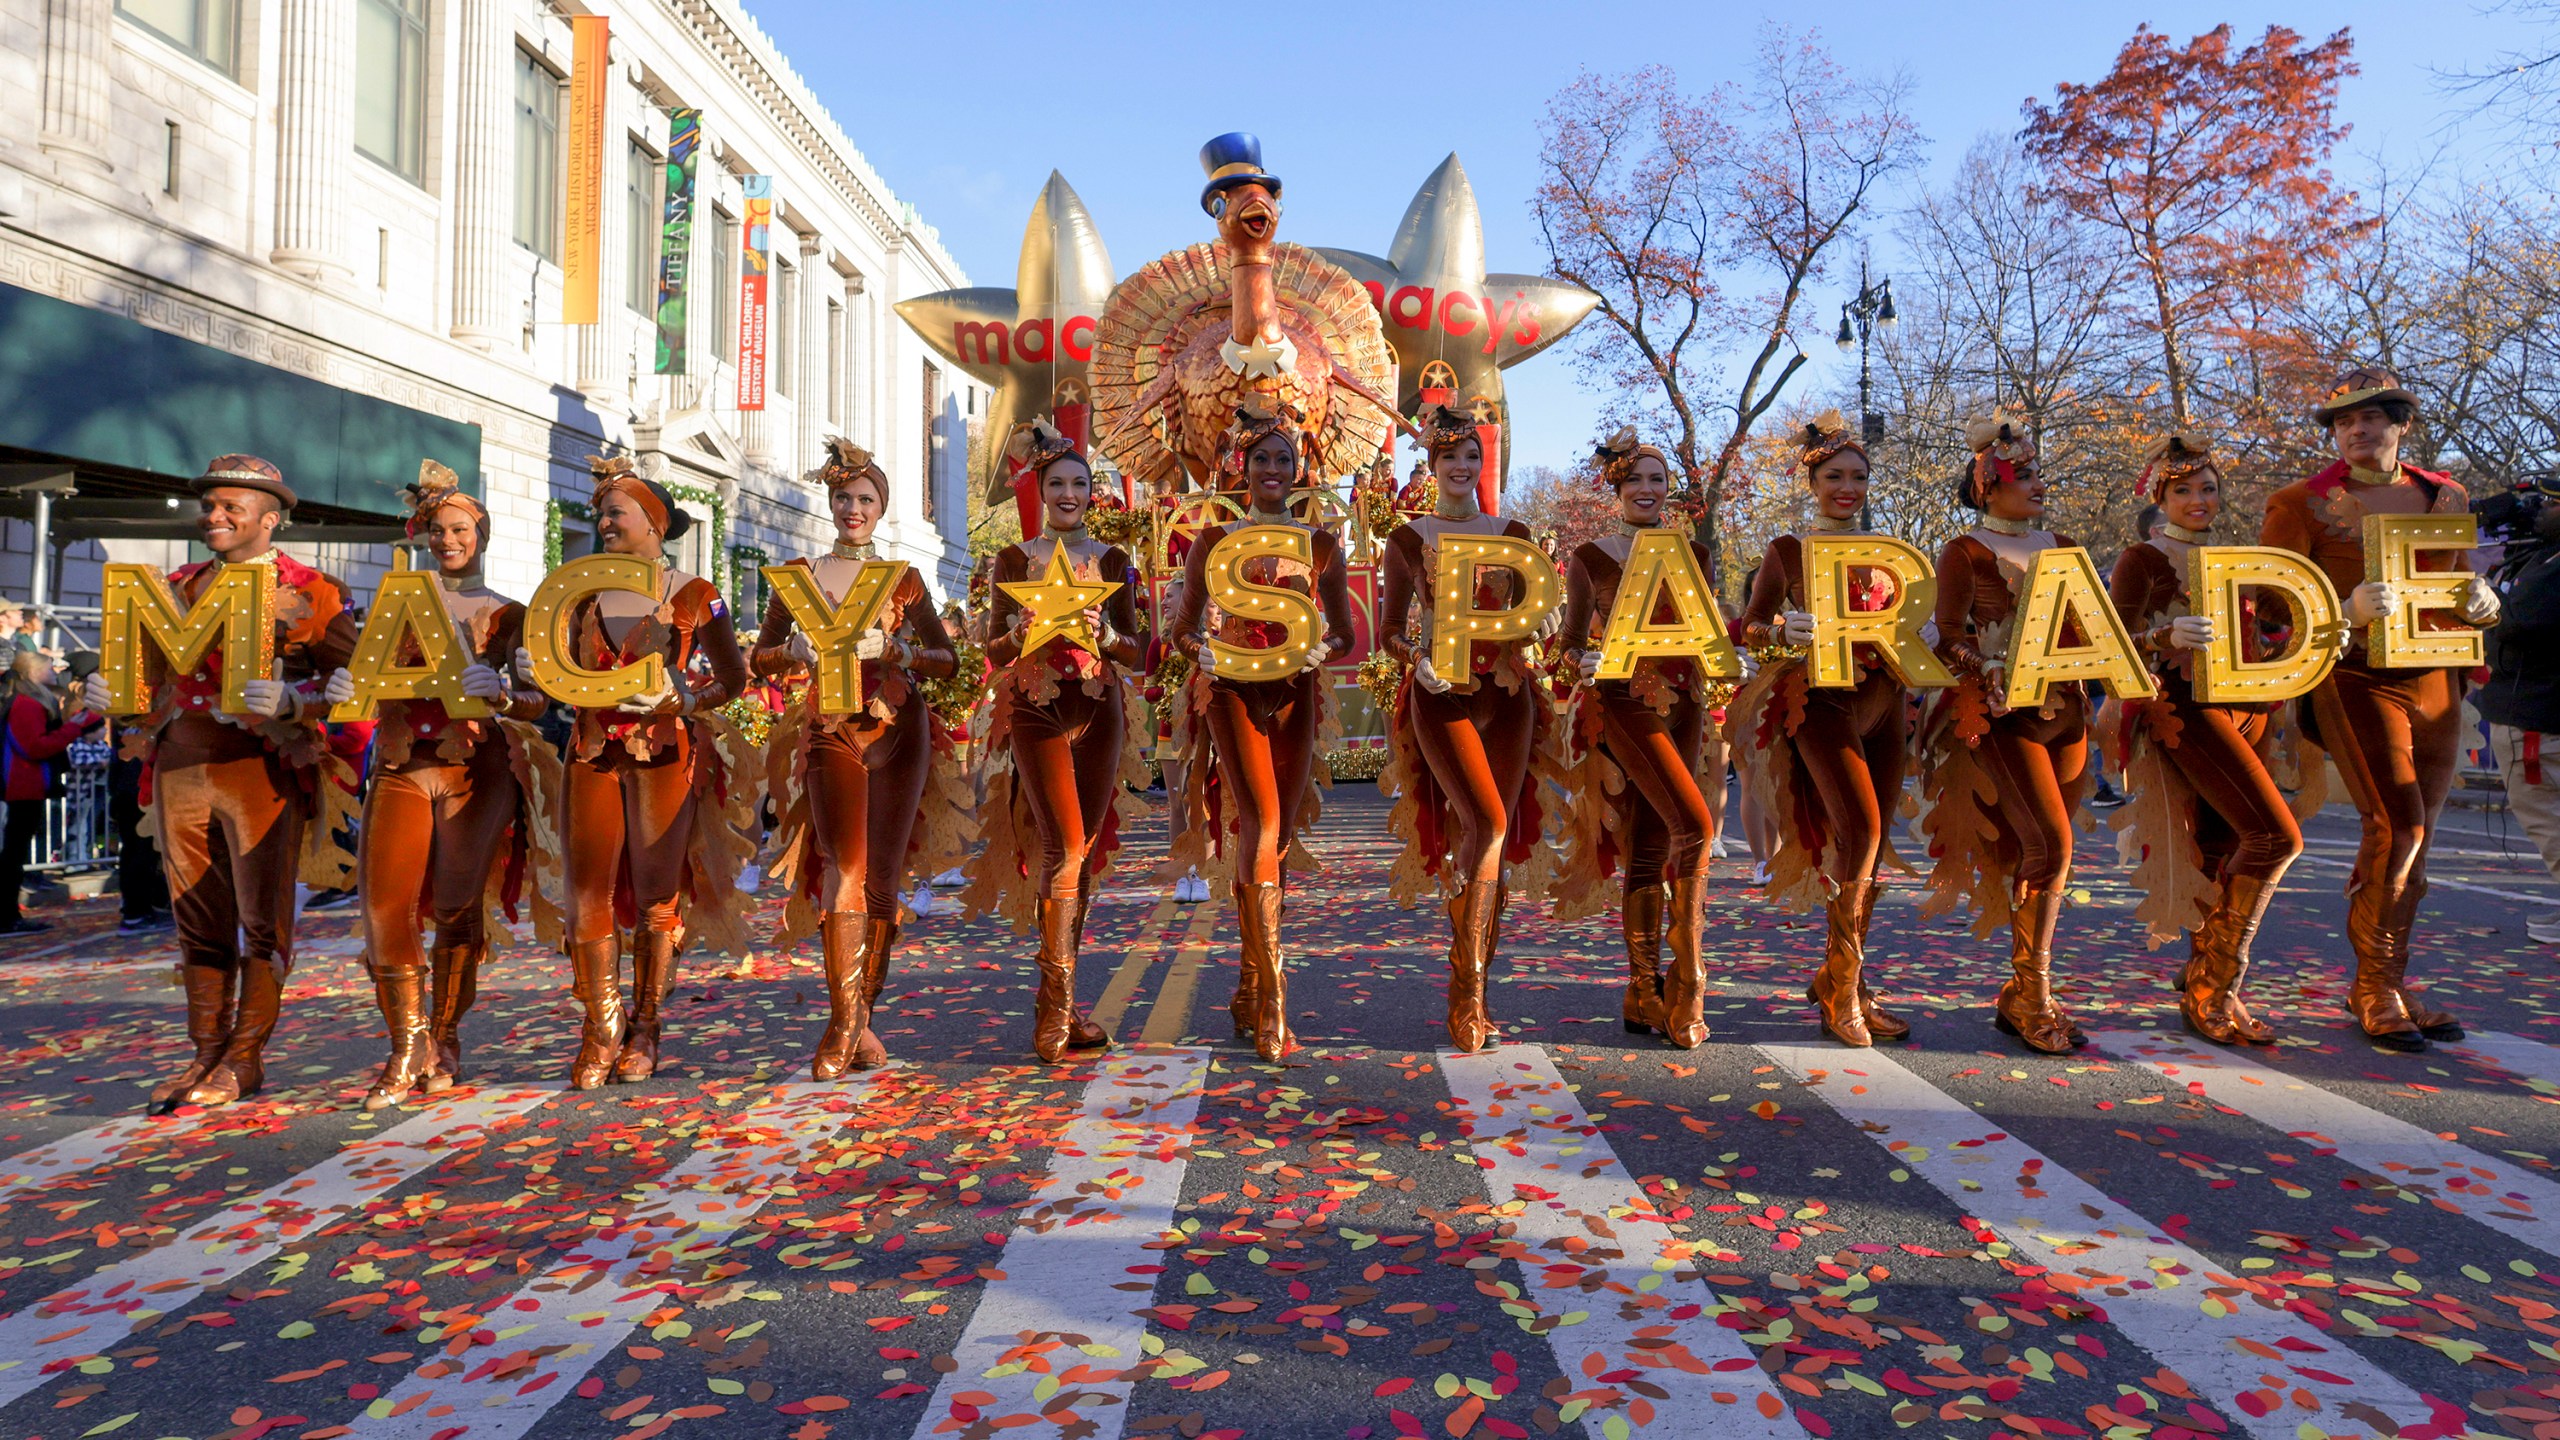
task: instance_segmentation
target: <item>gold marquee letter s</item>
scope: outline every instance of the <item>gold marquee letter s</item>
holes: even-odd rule
[[[1212,636],[1207,640],[1214,658],[1214,674],[1228,679],[1261,681],[1295,675],[1315,648],[1321,616],[1311,596],[1290,589],[1253,583],[1240,574],[1248,559],[1272,554],[1312,568],[1314,547],[1308,531],[1292,526],[1252,526],[1227,532],[1211,551],[1204,576],[1212,601],[1225,615],[1283,625],[1286,636],[1279,647],[1267,649],[1238,648]]]

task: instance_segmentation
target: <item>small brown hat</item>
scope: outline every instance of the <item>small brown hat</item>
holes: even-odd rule
[[[2395,372],[2381,367],[2357,367],[2346,372],[2334,381],[2321,401],[2311,412],[2314,422],[2325,427],[2337,415],[2361,406],[2386,399],[2397,399],[2415,408],[2418,403],[2417,397],[2405,388]]]
[[[245,454],[227,454],[214,458],[190,487],[199,495],[216,488],[239,488],[259,491],[274,497],[288,514],[298,505],[298,496],[286,483],[278,467],[265,459]]]

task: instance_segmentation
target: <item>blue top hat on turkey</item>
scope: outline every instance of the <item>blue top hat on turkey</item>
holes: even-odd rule
[[[1215,137],[1204,145],[1199,152],[1200,163],[1209,180],[1201,195],[1201,207],[1215,218],[1222,208],[1220,197],[1236,186],[1251,183],[1265,187],[1276,201],[1281,192],[1282,181],[1263,170],[1261,143],[1256,135],[1245,132],[1232,132]]]

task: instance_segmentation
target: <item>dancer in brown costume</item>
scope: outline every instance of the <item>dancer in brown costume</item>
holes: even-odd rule
[[[1715,818],[1704,784],[1721,787],[1721,775],[1701,776],[1710,701],[1704,695],[1706,676],[1692,659],[1640,659],[1631,680],[1593,681],[1601,656],[1594,630],[1613,611],[1634,537],[1665,524],[1671,471],[1663,451],[1638,440],[1630,426],[1602,444],[1594,457],[1595,480],[1615,497],[1620,516],[1614,533],[1576,547],[1566,566],[1567,600],[1559,644],[1576,659],[1584,688],[1575,702],[1574,742],[1583,759],[1568,794],[1577,808],[1595,811],[1618,793],[1614,826],[1578,818],[1573,829],[1587,840],[1573,847],[1576,871],[1566,888],[1586,894],[1596,890],[1621,852],[1625,865],[1620,919],[1629,972],[1622,1000],[1622,1024],[1629,1033],[1657,1030],[1674,1046],[1691,1049],[1705,1042],[1702,937],[1708,849]],[[1705,551],[1691,543],[1701,573],[1709,573]],[[1624,785],[1609,784],[1603,767],[1622,773]],[[1667,937],[1672,959],[1666,971],[1659,958]]]
[[[1496,1038],[1484,991],[1507,895],[1504,867],[1529,860],[1542,834],[1542,814],[1531,759],[1552,736],[1551,710],[1542,693],[1534,639],[1470,645],[1468,673],[1444,677],[1433,669],[1434,575],[1440,542],[1445,536],[1494,535],[1529,541],[1528,526],[1483,513],[1477,504],[1484,449],[1472,413],[1436,405],[1423,414],[1423,444],[1436,485],[1436,509],[1389,532],[1377,628],[1381,649],[1411,667],[1396,702],[1390,730],[1393,775],[1382,780],[1381,792],[1402,795],[1390,823],[1406,842],[1393,889],[1408,903],[1437,875],[1452,925],[1446,1026],[1454,1049],[1479,1051]],[[1494,609],[1516,600],[1518,577],[1498,571],[1478,585],[1477,605]],[[1408,624],[1418,600],[1418,625]]]
[[[2051,993],[2052,945],[2071,867],[2074,817],[2090,781],[2086,696],[2078,683],[2054,685],[2037,711],[2010,711],[2003,698],[2008,647],[2025,572],[2044,549],[2071,547],[2073,540],[2035,527],[2045,510],[2045,488],[2032,442],[2017,423],[1997,415],[1967,427],[1973,455],[1959,497],[1983,516],[1979,524],[1947,543],[1936,563],[1938,651],[1959,682],[1936,697],[1924,744],[1934,891],[1923,915],[1950,909],[1969,893],[1985,930],[2005,913],[2011,930],[2011,976],[1998,994],[1995,1025],[2043,1054],[2070,1053],[2086,1039]]]
[[[522,810],[515,743],[501,720],[537,720],[548,704],[540,691],[511,684],[507,673],[522,636],[524,606],[487,588],[480,572],[491,520],[481,502],[459,490],[454,471],[429,461],[413,489],[408,532],[436,561],[446,607],[471,657],[461,676],[465,693],[492,706],[489,718],[455,719],[435,700],[389,700],[378,704],[374,764],[359,831],[359,870],[368,966],[391,1039],[391,1054],[363,1102],[367,1111],[388,1108],[418,1089],[440,1093],[461,1078],[460,1025],[471,1006],[490,947],[485,915],[493,867],[504,866],[502,890],[524,873],[507,839]],[[342,668],[331,674],[326,697],[335,704],[355,697],[355,679]],[[431,950],[421,946],[426,924],[436,932]]]
[[[1141,666],[1149,641],[1138,605],[1135,565],[1122,549],[1096,541],[1085,528],[1093,489],[1091,467],[1068,439],[1037,421],[1012,442],[1026,472],[1036,477],[1043,508],[1043,534],[1006,548],[995,559],[987,656],[997,670],[990,748],[1010,753],[1010,789],[990,792],[987,808],[1001,825],[1027,811],[1034,842],[993,844],[980,858],[970,897],[1029,881],[1039,947],[1033,1049],[1044,1063],[1109,1045],[1110,1036],[1086,1017],[1076,1000],[1076,971],[1095,877],[1117,840],[1116,803],[1144,734],[1130,727],[1144,713],[1124,676]],[[1099,653],[1061,637],[1026,655],[1020,650],[1031,613],[1002,586],[1039,580],[1062,551],[1077,582],[1120,585],[1089,616]]]
[[[152,811],[173,905],[194,1060],[152,1092],[154,1106],[225,1104],[257,1092],[263,1085],[263,1051],[279,1019],[282,987],[293,961],[294,888],[308,830],[326,820],[324,806],[342,790],[322,733],[321,679],[351,655],[357,633],[343,583],[272,548],[298,499],[273,463],[237,453],[216,458],[196,481],[199,535],[214,559],[182,566],[167,577],[181,607],[195,603],[227,564],[273,565],[275,650],[281,678],[248,681],[246,715],[221,713],[223,660],[219,643],[187,674],[173,675],[153,656],[154,709],[126,726],[127,744],[145,759],[145,802]],[[85,681],[89,705],[103,713],[109,696],[103,674]]]
[[[870,1024],[899,931],[903,882],[911,866],[911,842],[928,807],[941,817],[950,805],[927,806],[928,783],[957,769],[928,705],[923,682],[955,673],[956,654],[918,572],[908,568],[872,628],[854,643],[861,664],[863,709],[844,714],[821,714],[815,685],[772,736],[768,787],[779,813],[774,878],[792,885],[780,945],[788,949],[815,926],[820,937],[830,1008],[829,1023],[812,1059],[812,1077],[822,1081],[883,1064],[887,1057]],[[831,436],[828,461],[808,477],[825,486],[837,536],[829,553],[788,562],[806,568],[830,603],[840,603],[866,565],[881,560],[872,538],[888,502],[888,479],[868,451]],[[755,674],[772,679],[806,672],[816,657],[778,596],[768,604],[751,658]]]
[[[1779,833],[1771,863],[1772,892],[1827,911],[1825,958],[1806,995],[1820,1012],[1822,1030],[1843,1044],[1858,1047],[1908,1037],[1910,1025],[1877,1004],[1866,977],[1866,941],[1902,792],[1907,735],[1907,693],[1883,658],[1865,646],[1854,688],[1814,688],[1807,659],[1795,658],[1767,666],[1735,702],[1738,766]],[[1812,530],[1858,534],[1871,466],[1862,445],[1836,410],[1807,425],[1801,436],[1797,468],[1813,499]],[[1752,649],[1806,645],[1812,636],[1802,538],[1788,533],[1770,541],[1742,621],[1743,642]],[[1881,608],[1893,599],[1892,581],[1858,580],[1857,609]]]
[[[648,1079],[658,1069],[663,1004],[671,988],[678,951],[688,935],[715,943],[736,931],[735,848],[729,812],[751,783],[724,722],[709,714],[740,692],[748,678],[727,608],[710,582],[675,569],[663,549],[693,523],[662,487],[635,474],[627,458],[596,459],[593,499],[598,542],[605,552],[648,558],[664,567],[654,598],[611,590],[579,602],[565,621],[578,664],[606,670],[656,653],[666,665],[663,687],[604,708],[578,708],[566,766],[561,819],[574,990],[586,1019],[569,1083],[577,1090]],[[617,928],[630,934],[633,1006],[627,1025],[622,1011]],[[708,663],[707,678],[688,673],[697,655]]]
[[[2415,419],[2415,399],[2389,370],[2356,369],[2341,377],[2312,415],[2331,435],[2341,458],[2314,476],[2278,491],[2268,502],[2260,543],[2301,553],[2319,566],[2346,601],[2349,641],[2335,668],[2299,709],[2305,733],[2334,760],[2361,818],[2361,842],[2349,884],[2348,938],[2356,961],[2348,1005],[2366,1036],[2385,1049],[2419,1052],[2432,1040],[2459,1040],[2464,1030],[2449,1014],[2419,1007],[2404,987],[2415,915],[2427,888],[2426,861],[2434,820],[2448,793],[2462,749],[2461,674],[2454,669],[2379,668],[2367,656],[2365,626],[2396,607],[2390,586],[2365,582],[2362,519],[2367,514],[2463,513],[2468,495],[2454,480],[2402,463],[2399,451]],[[2495,590],[2475,578],[2454,618],[2483,628],[2496,624],[2500,607]],[[2420,563],[2430,569],[2467,569],[2467,558],[2458,552],[2421,554]]]
[[[1330,687],[1322,667],[1354,644],[1344,549],[1335,533],[1300,519],[1290,505],[1301,474],[1302,436],[1295,410],[1276,404],[1240,407],[1223,440],[1223,473],[1241,479],[1248,510],[1238,521],[1202,530],[1188,554],[1181,606],[1170,628],[1174,643],[1194,652],[1197,667],[1185,691],[1184,736],[1188,747],[1191,826],[1182,860],[1227,843],[1225,808],[1232,803],[1239,850],[1230,861],[1241,942],[1240,977],[1229,1009],[1238,1039],[1251,1036],[1262,1059],[1277,1062],[1299,1048],[1289,1025],[1285,968],[1281,947],[1285,866],[1310,811]],[[1326,631],[1297,674],[1270,680],[1237,680],[1216,675],[1202,632],[1215,607],[1206,569],[1215,546],[1232,530],[1257,526],[1295,527],[1311,532],[1312,566],[1265,555],[1247,563],[1244,578],[1313,596]],[[1281,640],[1277,624],[1216,612],[1213,633],[1228,644],[1258,649]]]
[[[2303,848],[2299,829],[2261,755],[2272,705],[2199,703],[2193,692],[2194,653],[2216,639],[2211,618],[2193,613],[2187,586],[2188,555],[2204,543],[2221,506],[2221,479],[2208,441],[2172,434],[2148,452],[2140,485],[2165,518],[2154,537],[2128,547],[2112,572],[2110,590],[2117,613],[2158,676],[2158,698],[2123,703],[2130,797],[2118,820],[2142,859],[2135,886],[2156,944],[2182,927],[2192,930],[2191,954],[2179,977],[2181,1015],[2191,1031],[2216,1043],[2272,1044],[2275,1032],[2251,1013],[2241,994],[2254,938],[2283,875]]]

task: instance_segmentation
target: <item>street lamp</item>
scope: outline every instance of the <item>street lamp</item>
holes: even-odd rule
[[[1860,358],[1859,393],[1862,443],[1876,445],[1884,436],[1884,419],[1872,409],[1870,347],[1875,330],[1889,331],[1898,323],[1889,278],[1869,284],[1865,261],[1861,261],[1860,289],[1854,298],[1843,305],[1835,342],[1844,353],[1855,347]]]

